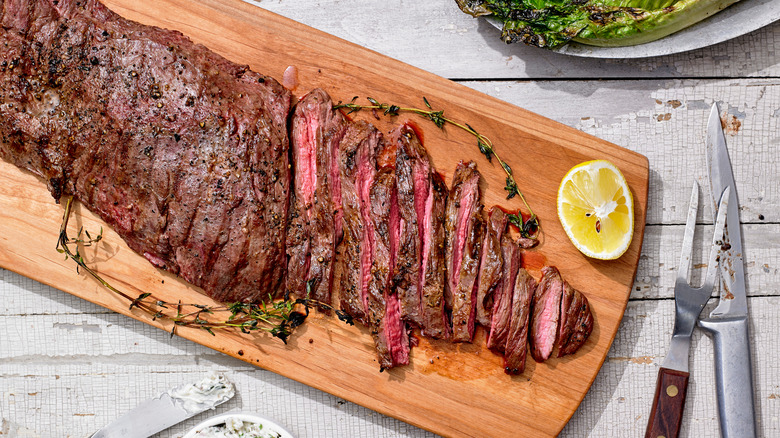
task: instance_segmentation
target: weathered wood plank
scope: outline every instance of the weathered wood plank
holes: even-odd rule
[[[433,435],[272,373],[261,370],[178,337],[170,339],[166,334],[120,315],[53,315],[0,317],[0,336],[4,339],[30,339],[0,351],[0,387],[4,388],[0,409],[4,418],[47,436],[84,436],[144,400],[171,386],[196,379],[208,370],[223,372],[238,385],[238,397],[217,411],[238,409],[262,413],[279,419],[300,436],[379,436],[420,437]],[[593,388],[561,436],[639,436],[644,429],[658,367],[666,352],[673,324],[673,300],[631,301],[614,344]],[[780,433],[780,360],[777,349],[758,347],[780,343],[780,334],[773,327],[780,316],[780,297],[756,297],[749,300],[752,315],[757,396],[762,429],[768,437]],[[718,432],[714,403],[712,349],[710,340],[697,331],[694,336],[691,365],[692,377],[682,436],[712,436]],[[172,430],[183,431],[206,414]],[[55,343],[33,342],[45,338],[60,339]],[[52,426],[50,430],[41,429],[41,425]],[[713,308],[714,300],[705,311]]]
[[[499,32],[483,20],[478,20],[460,12],[454,0],[431,0],[414,2],[399,0],[364,0],[357,2],[338,0],[245,0],[261,7],[392,57],[448,78],[596,78],[723,77],[776,76],[780,74],[780,54],[775,48],[780,46],[780,22],[731,41],[686,53],[648,59],[606,60],[572,57],[518,44],[508,46],[499,40]]]
[[[590,392],[560,436],[565,437],[597,436],[602,437],[624,437],[643,436],[654,392],[658,369],[666,354],[674,322],[674,302],[670,300],[630,302],[613,347]],[[776,322],[780,316],[780,297],[761,297],[748,299],[751,314],[753,357],[758,422],[763,436],[780,436],[780,354],[777,348],[766,348],[780,344],[780,333],[776,328]],[[715,402],[713,353],[711,340],[696,329],[693,337],[690,367],[691,376],[680,437],[718,437],[717,409]],[[708,313],[714,306],[714,299],[703,312]]]

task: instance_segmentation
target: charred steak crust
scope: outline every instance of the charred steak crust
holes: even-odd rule
[[[571,287],[568,282],[564,282],[563,292],[561,302],[561,306],[559,330],[557,338],[558,357],[574,353],[585,343],[592,331],[594,322],[592,313],[590,309],[589,303],[585,295]]]
[[[450,336],[450,329],[444,301],[444,293],[447,281],[445,260],[446,244],[446,235],[444,223],[448,191],[442,176],[436,172],[432,172],[428,197],[426,203],[426,218],[430,221],[428,225],[423,227],[424,231],[428,236],[428,244],[424,245],[422,298],[421,302],[422,308],[421,314],[423,320],[421,333],[426,336],[444,340]]]
[[[143,25],[121,18],[95,0],[4,0],[0,11],[2,57],[6,62],[0,70],[0,92],[5,103],[0,108],[1,157],[44,178],[54,198],[71,194],[115,229],[133,250],[144,255],[152,264],[179,275],[215,299],[225,301],[256,301],[281,291],[284,277],[285,219],[287,215],[289,190],[287,120],[291,94],[274,80],[225,59],[177,32]]]
[[[479,187],[480,174],[476,169],[476,163],[472,162],[467,163],[461,162],[456,168],[449,196],[446,215],[447,245],[447,265],[449,281],[447,296],[447,302],[451,311],[452,334],[451,339],[457,342],[471,342],[473,336],[475,316],[476,286],[484,227],[484,220],[482,215],[481,194]]]
[[[529,336],[532,357],[538,362],[542,362],[549,358],[552,352],[558,331],[561,305],[561,299],[564,287],[564,283],[557,268],[550,266],[542,268],[542,277],[533,297]]]
[[[495,206],[490,209],[488,216],[488,224],[483,240],[476,300],[476,317],[479,324],[489,329],[491,324],[491,313],[494,301],[494,292],[501,284],[502,273],[501,271],[503,260],[501,246],[501,239],[507,229],[508,217],[500,207]]]
[[[384,167],[377,172],[375,180],[370,190],[371,219],[373,223],[374,238],[371,277],[368,289],[368,314],[369,326],[375,341],[379,364],[382,369],[388,369],[395,366],[407,364],[409,359],[409,342],[408,335],[400,314],[400,304],[392,283],[393,268],[398,249],[398,221],[396,185],[394,169],[390,167]]]
[[[490,329],[487,339],[487,348],[503,353],[506,347],[512,320],[512,303],[514,294],[515,280],[521,264],[521,252],[517,244],[507,232],[501,237],[502,259],[502,279],[500,285],[494,292],[494,301]]]
[[[531,301],[535,291],[537,284],[533,277],[531,277],[525,269],[523,267],[518,271],[515,283],[512,302],[511,321],[505,351],[505,372],[508,374],[520,374],[524,371],[526,362],[529,319],[531,306]]]
[[[341,239],[341,187],[338,169],[338,146],[347,129],[347,123],[340,111],[334,110],[330,96],[322,89],[315,89],[301,99],[296,106],[291,121],[291,148],[294,166],[293,179],[294,190],[291,199],[290,228],[295,231],[288,234],[287,248],[288,260],[288,290],[299,296],[307,295],[321,303],[330,305],[333,282],[333,271],[336,242]]]
[[[425,228],[425,204],[429,194],[430,180],[430,163],[426,152],[423,148],[413,128],[408,124],[402,124],[392,131],[391,137],[396,144],[396,170],[398,197],[398,204],[401,222],[399,255],[396,265],[395,282],[401,306],[401,314],[404,321],[422,328],[423,322],[421,299],[422,286],[422,257],[424,252]]]
[[[366,309],[368,285],[370,277],[373,231],[373,223],[368,219],[370,208],[368,190],[373,182],[376,169],[375,156],[382,140],[381,134],[370,124],[360,121],[349,124],[346,133],[339,145],[339,153],[343,215],[343,238],[339,246],[341,269],[339,307],[357,320],[366,323]],[[365,189],[365,195],[360,191]]]

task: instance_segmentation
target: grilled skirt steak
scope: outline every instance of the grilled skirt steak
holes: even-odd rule
[[[359,121],[350,124],[339,146],[339,155],[341,178],[341,192],[343,211],[343,239],[339,247],[341,268],[340,289],[340,308],[359,321],[367,323],[366,314],[368,307],[368,288],[371,276],[374,230],[370,214],[370,188],[373,184],[376,172],[375,158],[383,137],[374,127],[367,123]]]
[[[421,272],[422,282],[422,335],[438,339],[450,337],[450,329],[444,301],[444,293],[447,281],[445,260],[446,240],[444,221],[448,191],[442,176],[434,171],[431,175],[431,180],[425,206],[425,212],[423,224],[423,250]]]
[[[412,127],[406,123],[395,128],[390,136],[396,147],[396,160],[395,164],[399,215],[400,213],[399,252],[395,267],[394,280],[396,289],[400,302],[402,319],[418,327],[422,326],[421,303],[421,281],[420,272],[423,241],[421,232],[425,211],[425,199],[428,194],[430,167],[427,157],[427,153],[422,147]]]
[[[445,226],[447,233],[447,270],[449,278],[447,301],[451,310],[452,333],[451,340],[458,342],[471,342],[474,332],[477,280],[484,227],[484,220],[482,215],[481,194],[478,183],[480,178],[475,162],[461,163],[456,168],[448,200]]]
[[[291,123],[291,144],[293,167],[293,191],[291,195],[287,243],[288,266],[287,275],[287,289],[298,296],[308,296],[322,303],[330,304],[331,291],[333,284],[333,271],[336,242],[341,239],[342,223],[341,188],[339,170],[339,144],[347,129],[347,123],[340,111],[333,110],[333,104],[329,95],[321,89],[315,89],[300,100],[295,109]]]
[[[408,364],[410,345],[406,327],[401,318],[400,302],[393,286],[393,271],[399,248],[399,226],[400,216],[398,211],[396,185],[394,169],[390,167],[384,167],[377,172],[375,180],[370,190],[371,219],[373,223],[373,260],[368,291],[368,314],[369,326],[375,341],[379,364],[382,369],[388,369],[396,366]]]
[[[521,268],[517,274],[514,289],[512,302],[511,321],[505,351],[505,372],[508,374],[520,374],[524,371],[527,353],[529,317],[531,308],[531,301],[537,285],[535,280],[530,276],[524,268]]]
[[[494,304],[492,310],[491,324],[487,339],[487,348],[503,353],[506,347],[512,320],[512,303],[516,277],[521,265],[521,251],[517,244],[507,232],[501,237],[502,259],[502,278],[500,286],[494,292]]]
[[[256,301],[281,291],[285,272],[285,227],[289,190],[287,120],[291,95],[276,81],[225,59],[177,32],[138,24],[120,17],[95,0],[0,0],[0,59],[0,92],[4,104],[0,106],[0,156],[44,179],[55,199],[71,194],[115,229],[131,248],[157,266],[177,274],[219,301]]]
[[[557,336],[561,307],[561,299],[564,287],[564,283],[557,268],[550,266],[542,268],[542,277],[533,296],[532,311],[529,339],[532,357],[540,363],[550,357]]]
[[[584,294],[574,289],[566,282],[564,282],[563,292],[561,302],[560,322],[557,339],[558,357],[574,353],[583,345],[589,336],[593,328],[593,318],[588,301]]]
[[[507,229],[508,217],[500,207],[495,206],[490,209],[488,216],[488,225],[484,236],[478,281],[476,301],[476,318],[478,323],[487,328],[491,327],[491,313],[494,301],[494,291],[501,286],[502,274],[501,270],[503,261],[501,245],[501,239]]]

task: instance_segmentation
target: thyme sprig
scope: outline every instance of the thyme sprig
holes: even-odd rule
[[[172,322],[171,337],[176,333],[177,327],[183,326],[200,328],[215,336],[215,329],[238,329],[245,333],[260,331],[268,333],[286,343],[293,330],[304,322],[309,313],[309,308],[315,305],[326,309],[331,307],[308,299],[291,299],[287,297],[283,300],[274,301],[269,294],[267,301],[259,303],[246,303],[238,302],[217,306],[181,302],[173,303],[157,299],[148,291],[134,297],[118,289],[106,281],[94,270],[87,265],[81,253],[81,248],[94,245],[103,239],[103,228],[95,238],[87,231],[80,228],[76,238],[69,238],[67,228],[72,209],[73,197],[67,200],[60,229],[56,250],[77,264],[77,272],[84,271],[106,288],[129,302],[129,310],[138,309],[152,316],[153,320],[167,320]],[[351,324],[351,318],[340,310],[335,310],[340,319]],[[220,312],[230,312],[226,319],[215,316]],[[304,314],[297,310],[299,306],[303,306]]]
[[[509,217],[510,222],[517,226],[524,237],[535,237],[539,230],[539,221],[519,188],[511,168],[497,153],[491,140],[477,131],[467,123],[458,122],[445,116],[443,110],[434,110],[425,96],[423,99],[426,109],[410,107],[401,107],[394,104],[382,103],[371,97],[366,98],[371,105],[362,105],[357,102],[359,96],[355,96],[349,103],[338,102],[333,109],[347,109],[347,115],[364,109],[381,110],[385,116],[398,116],[400,112],[405,112],[417,114],[434,123],[438,128],[443,129],[446,124],[452,125],[476,137],[478,150],[485,156],[490,164],[494,156],[506,175],[506,184],[504,189],[507,193],[507,199],[519,196],[529,213],[528,219],[524,219],[521,213],[513,214]]]

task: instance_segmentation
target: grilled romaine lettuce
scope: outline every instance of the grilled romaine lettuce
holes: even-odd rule
[[[570,41],[591,45],[608,47],[636,45],[656,40],[678,31],[714,14],[739,0],[456,0],[461,10],[475,17],[489,15],[504,23],[502,38],[507,43],[521,41],[534,46],[556,48]]]

